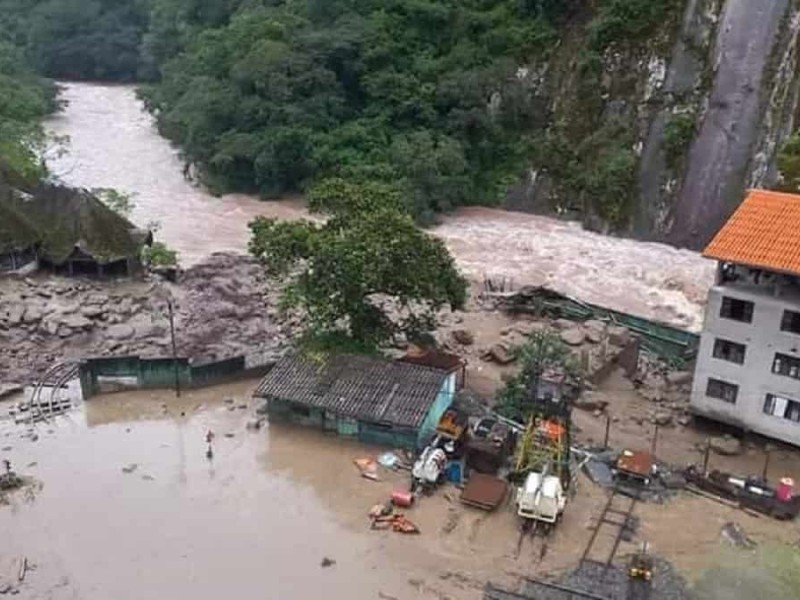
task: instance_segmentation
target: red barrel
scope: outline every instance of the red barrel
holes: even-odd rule
[[[413,504],[414,498],[413,494],[410,492],[402,490],[397,490],[392,492],[391,500],[394,505],[399,507],[406,508],[410,507]]]
[[[776,499],[782,502],[787,502],[791,500],[793,496],[794,480],[789,477],[785,477],[780,480],[778,485],[776,489]]]

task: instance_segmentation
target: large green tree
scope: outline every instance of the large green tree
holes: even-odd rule
[[[409,215],[398,208],[400,199],[393,190],[373,184],[361,186],[334,179],[314,190],[312,206],[327,213],[325,222],[279,222],[273,219],[258,218],[251,223],[250,252],[264,262],[273,278],[288,279],[284,297],[288,306],[303,311],[310,338],[353,342],[365,348],[375,348],[399,332],[412,337],[435,328],[435,315],[443,306],[462,307],[466,297],[466,284],[443,243],[420,230]]]

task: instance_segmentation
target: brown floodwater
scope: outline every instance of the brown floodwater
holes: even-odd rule
[[[445,241],[461,269],[478,285],[486,276],[508,278],[516,287],[527,284],[545,285],[582,300],[699,330],[706,293],[713,280],[713,263],[692,252],[658,244],[619,239],[584,231],[579,225],[545,217],[485,208],[464,208],[444,217],[433,233]],[[70,184],[87,188],[110,187],[135,195],[132,217],[142,227],[155,220],[161,225],[158,236],[178,251],[185,266],[196,262],[215,251],[245,251],[248,237],[247,223],[259,214],[290,220],[307,216],[300,199],[263,202],[245,195],[228,195],[218,199],[185,179],[180,153],[157,133],[150,115],[144,111],[132,87],[78,83],[63,84],[62,99],[68,103],[65,109],[46,123],[51,132],[71,138],[67,154],[48,160],[55,175]]]
[[[391,568],[380,548],[381,540],[345,526],[327,506],[325,479],[316,488],[308,483],[310,472],[294,473],[292,454],[303,451],[305,446],[291,443],[292,429],[268,428],[257,433],[244,430],[252,411],[236,407],[247,399],[252,382],[188,393],[178,402],[167,392],[122,393],[93,399],[64,417],[35,426],[38,442],[22,437],[28,428],[3,422],[0,429],[2,456],[11,460],[16,470],[37,482],[11,497],[11,506],[0,506],[3,557],[26,556],[34,566],[22,588],[22,598],[105,600],[168,598],[216,599],[228,596],[240,598],[378,598],[380,593],[407,598],[409,574]],[[327,458],[318,444],[318,452],[300,462],[318,472],[326,469]],[[205,437],[208,430],[215,432],[213,460],[207,460]],[[319,565],[325,556],[337,562],[326,569]],[[357,481],[354,468],[339,475]],[[352,458],[369,449],[349,448]],[[236,405],[223,404],[222,397],[234,398]]]

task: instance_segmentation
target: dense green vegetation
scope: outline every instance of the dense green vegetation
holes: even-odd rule
[[[408,214],[398,209],[399,197],[390,190],[376,185],[360,186],[342,181],[332,181],[315,191],[311,207],[328,215],[323,224],[309,222],[278,222],[273,219],[257,218],[251,225],[250,252],[265,263],[270,275],[286,283],[283,299],[284,308],[302,311],[308,340],[317,344],[322,340],[336,347],[374,349],[399,333],[413,339],[435,329],[435,316],[442,307],[461,308],[466,300],[466,282],[459,274],[443,242],[420,231]]]
[[[45,142],[44,134],[40,126],[40,119],[53,108],[54,90],[28,70],[18,49],[10,41],[0,36],[0,171],[30,180],[38,179],[44,172],[41,155]]]
[[[570,384],[576,383],[580,375],[580,370],[569,347],[554,332],[534,332],[525,343],[513,350],[522,366],[520,372],[508,379],[498,398],[496,409],[498,413],[520,423],[527,423],[532,407],[531,398],[539,397],[540,381],[547,372],[563,372]]]
[[[141,62],[140,51],[142,36],[147,27],[150,0],[0,0],[0,29],[4,30],[14,44],[23,50],[30,63],[39,73],[52,78],[132,81],[136,79]]]
[[[636,159],[631,118],[609,123],[605,110],[604,60],[610,53],[643,43],[682,7],[681,0],[0,0],[0,28],[38,72],[51,77],[148,81],[141,94],[157,116],[161,131],[180,145],[187,162],[198,166],[205,182],[216,191],[243,190],[269,197],[308,189],[330,177],[391,187],[418,222],[430,222],[436,213],[464,204],[498,202],[530,166],[551,175],[557,198],[574,209],[598,214],[605,222],[624,228],[635,191]],[[562,92],[537,85],[537,78],[520,74],[541,68],[576,27],[581,41],[568,92],[554,111],[553,95]]]
[[[209,184],[218,190],[246,189],[270,196],[306,188],[311,181],[334,175],[358,181],[377,181],[396,187],[415,216],[427,222],[434,213],[467,203],[495,201],[525,165],[532,133],[544,123],[544,114],[516,74],[519,65],[542,53],[558,39],[552,22],[558,3],[471,0],[458,2],[419,0],[332,0],[331,1],[277,2],[239,9],[223,26],[197,30],[182,41],[186,49],[163,63],[161,83],[144,94],[158,115],[162,133],[179,142],[188,160],[202,165]],[[147,42],[158,49],[165,46],[156,33]]]

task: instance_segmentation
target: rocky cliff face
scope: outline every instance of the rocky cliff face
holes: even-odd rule
[[[587,226],[697,249],[703,247],[741,200],[746,187],[774,185],[778,177],[775,165],[776,152],[795,127],[800,96],[800,74],[797,63],[800,11],[790,0],[676,0],[661,23],[639,39],[620,39],[599,51],[588,48],[594,14],[583,14],[572,24],[546,62],[520,71],[536,94],[546,99],[552,115],[542,146],[547,151],[535,153],[527,179],[508,199],[509,208],[579,213]],[[553,152],[553,139],[574,153],[571,165],[559,164],[558,152]],[[571,180],[576,169],[589,174],[590,183],[576,187]],[[633,173],[630,177],[623,167],[627,156]]]

